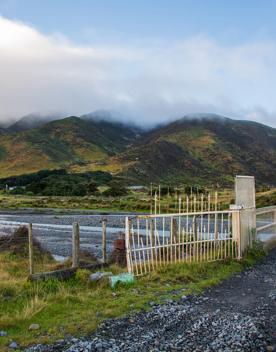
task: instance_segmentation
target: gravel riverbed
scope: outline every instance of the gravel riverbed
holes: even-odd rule
[[[132,213],[122,213],[96,214],[92,212],[81,212],[83,213],[68,212],[64,213],[51,210],[40,212],[22,210],[20,211],[12,211],[0,213],[0,234],[9,234],[15,229],[21,225],[25,225],[29,223],[33,223],[33,236],[40,242],[43,247],[54,255],[60,258],[70,256],[72,251],[72,223],[77,221],[80,225],[80,241],[81,249],[93,253],[96,257],[101,257],[102,233],[101,222],[103,218],[107,219],[107,252],[110,253],[113,247],[114,241],[117,237],[125,231],[125,218],[127,214],[132,218],[136,215]],[[164,224],[165,230],[169,231],[170,219],[168,218]],[[159,219],[157,222],[158,228],[162,232],[163,221]],[[145,228],[145,222],[140,221],[140,229]],[[192,227],[192,218],[189,218],[189,226]],[[213,224],[211,220],[210,226],[212,231]],[[207,226],[205,218],[203,223]],[[227,227],[227,223],[225,223],[225,228]],[[136,225],[134,220],[134,227]]]
[[[238,275],[237,275],[217,286],[207,290],[201,295],[184,296],[178,301],[169,300],[161,305],[154,305],[150,301],[151,310],[133,315],[129,315],[119,319],[108,320],[100,325],[95,333],[90,336],[81,338],[70,338],[62,340],[50,346],[38,345],[28,348],[25,352],[52,352],[57,351],[72,352],[108,351],[112,352],[131,351],[135,352],[150,351],[218,351],[222,352],[233,351],[276,351],[276,250],[273,250],[262,262]]]
[[[40,242],[42,246],[56,256],[65,257],[70,256],[72,251],[72,224],[77,221],[80,225],[80,241],[81,249],[88,251],[99,257],[101,256],[102,236],[102,228],[101,222],[103,218],[107,219],[107,251],[110,252],[112,250],[114,241],[124,230],[125,222],[125,214],[88,214],[65,213],[57,214],[41,213],[18,211],[5,213],[0,214],[0,233],[3,235],[8,235],[21,225],[25,225],[29,223],[33,223],[33,236]]]

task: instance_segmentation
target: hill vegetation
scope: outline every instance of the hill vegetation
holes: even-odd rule
[[[196,118],[186,117],[171,123],[157,127],[149,131],[142,130],[125,124],[109,121],[90,115],[86,115],[81,118],[72,116],[64,119],[48,122],[37,127],[18,131],[18,124],[6,130],[1,129],[0,140],[0,177],[6,177],[32,173],[45,169],[65,169],[70,173],[84,173],[98,170],[120,176],[125,184],[148,184],[152,182],[174,185],[180,184],[215,185],[228,185],[232,182],[234,174],[246,174],[255,175],[259,183],[270,185],[276,185],[276,130],[270,127],[253,122],[233,120],[214,115],[207,115],[202,118]]]
[[[146,181],[160,182],[172,184],[178,183],[216,184],[226,185],[233,181],[233,175],[240,174],[255,175],[259,183],[276,184],[276,130],[260,124],[248,121],[238,121],[214,116],[203,119],[190,119],[184,118],[173,123],[156,128],[143,136],[130,148],[124,153],[119,156],[119,160],[130,165],[127,170],[127,175],[141,182]]]
[[[70,168],[73,167],[75,171],[81,171],[84,165],[88,169],[100,169],[106,162],[109,157],[118,153],[125,149],[136,137],[137,131],[119,123],[111,123],[103,121],[84,120],[77,117],[70,117],[63,119],[50,122],[43,125],[37,128],[16,132],[10,129],[0,135],[0,174],[2,177],[25,174],[35,172],[44,169]]]

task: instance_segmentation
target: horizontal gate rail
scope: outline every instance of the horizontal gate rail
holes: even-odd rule
[[[256,209],[257,226],[256,230],[257,234],[263,231],[274,227],[275,229],[276,227],[276,206],[270,206],[268,207],[267,207]],[[266,223],[263,225],[259,225],[259,224],[261,221]],[[259,218],[261,217],[262,219]]]

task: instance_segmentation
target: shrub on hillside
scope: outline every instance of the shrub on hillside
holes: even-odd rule
[[[115,197],[123,196],[128,194],[128,191],[121,183],[117,182],[113,182],[109,184],[109,188],[105,191],[103,193],[104,196],[108,196]]]

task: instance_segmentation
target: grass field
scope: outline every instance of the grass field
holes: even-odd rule
[[[69,197],[61,196],[39,196],[17,195],[10,195],[2,192],[0,195],[0,209],[21,209],[25,208],[44,209],[50,208],[57,209],[78,209],[87,210],[110,211],[137,212],[149,212],[152,204],[152,209],[154,209],[153,199],[151,203],[150,196],[146,192],[140,193],[131,193],[127,196],[115,197],[91,196],[78,197],[76,196]],[[258,192],[256,197],[257,207],[263,206],[276,205],[276,190],[273,189],[265,192]],[[178,200],[174,197],[163,196],[161,199],[161,213],[178,212]],[[218,193],[218,209],[223,209],[228,208],[229,204],[234,202],[234,195],[232,190],[224,190]],[[200,208],[200,196],[198,196],[198,208]],[[181,211],[185,211],[185,205],[183,210]],[[182,199],[187,198],[183,196]]]
[[[203,289],[217,284],[221,281],[240,271],[263,256],[261,249],[250,252],[243,261],[232,261],[192,264],[178,264],[169,266],[135,280],[134,284],[126,286],[119,286],[115,289],[111,289],[108,282],[92,283],[88,281],[89,271],[83,269],[78,271],[74,277],[66,281],[51,280],[44,282],[35,283],[29,282],[27,278],[28,268],[28,262],[25,251],[4,251],[0,252],[0,330],[6,331],[9,335],[0,338],[0,351],[6,351],[10,342],[15,341],[22,347],[34,343],[49,343],[69,335],[79,336],[88,334],[94,331],[100,322],[109,318],[122,316],[127,313],[136,312],[142,309],[150,309],[149,302],[164,302],[169,298],[175,298],[192,293],[200,293]],[[40,325],[40,330],[30,331],[29,325],[35,323]],[[113,266],[107,270],[116,273],[123,271],[123,269]]]

